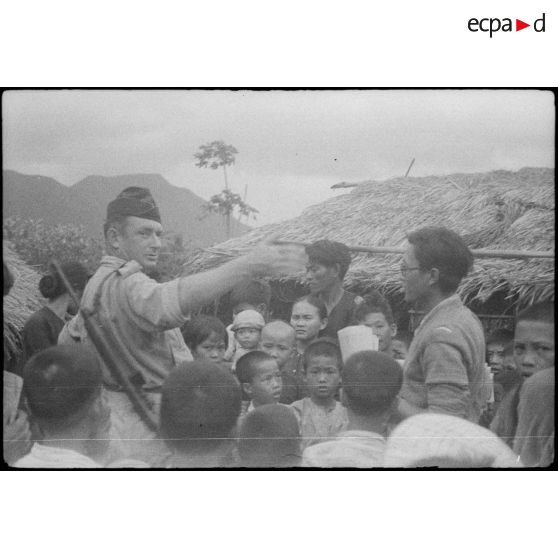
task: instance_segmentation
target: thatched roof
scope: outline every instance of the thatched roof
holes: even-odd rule
[[[24,263],[10,247],[8,243],[3,242],[3,258],[14,277],[15,282],[9,294],[3,298],[3,315],[4,347],[9,358],[17,357],[21,350],[20,331],[28,318],[45,303],[38,290],[40,276],[35,270]]]
[[[380,182],[370,181],[354,184],[352,190],[307,209],[297,218],[257,228],[245,235],[195,253],[185,265],[186,272],[193,273],[212,268],[245,251],[269,235],[278,233],[281,237],[309,243],[323,237],[355,246],[404,246],[406,234],[414,229],[429,225],[449,227],[462,235],[471,248],[550,251],[554,249],[554,168],[524,168],[517,172],[500,170],[484,173],[421,177],[399,177]],[[554,260],[531,259],[527,260],[476,259],[474,270],[461,285],[461,293],[467,299],[485,300],[496,291],[504,291],[510,296],[518,295],[523,303],[554,298]],[[353,261],[345,281],[346,287],[361,293],[373,287],[388,293],[400,291],[399,255],[374,255],[354,252]]]

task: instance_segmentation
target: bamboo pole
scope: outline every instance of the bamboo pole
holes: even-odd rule
[[[487,258],[514,259],[538,258],[547,259],[555,259],[555,252],[544,252],[513,250],[491,250],[477,249],[471,251],[474,257],[482,259]],[[376,247],[354,246],[348,246],[349,250],[355,252],[360,252],[376,254],[401,254],[405,253],[406,249],[402,247],[392,247],[388,246]],[[298,241],[284,240],[277,240],[276,244],[293,244],[306,247],[311,244]]]

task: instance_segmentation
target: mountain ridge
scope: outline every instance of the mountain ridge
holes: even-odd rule
[[[125,188],[131,186],[137,186],[149,188],[160,210],[165,231],[181,234],[185,244],[189,243],[193,247],[205,247],[226,240],[226,230],[223,218],[217,215],[209,215],[203,219],[205,200],[188,189],[172,185],[160,174],[154,173],[117,175],[113,176],[90,175],[70,186],[65,185],[50,177],[39,175],[29,175],[5,168],[3,172],[3,218],[18,216],[22,218],[41,219],[48,224],[73,224],[82,225],[89,236],[98,237],[102,235],[102,225],[104,221],[107,204]],[[249,227],[233,219],[233,232],[237,235],[249,231]]]

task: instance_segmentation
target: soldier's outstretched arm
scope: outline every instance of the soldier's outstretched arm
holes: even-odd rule
[[[217,268],[197,274],[180,278],[179,284],[179,298],[181,310],[185,315],[197,308],[223,295],[237,285],[256,276],[264,276],[275,277],[297,273],[304,269],[306,262],[306,255],[302,246],[290,244],[275,244],[274,238],[270,238],[246,254],[228,262]]]

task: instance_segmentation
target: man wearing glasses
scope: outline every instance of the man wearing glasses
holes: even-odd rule
[[[478,423],[483,403],[482,387],[484,375],[485,344],[483,330],[479,319],[465,307],[456,291],[461,281],[473,266],[473,256],[458,234],[445,228],[437,227],[426,227],[408,234],[408,246],[402,260],[401,269],[406,301],[425,316],[416,331],[406,359],[403,384],[399,397],[398,413],[404,418],[420,412],[428,411],[458,416]]]

